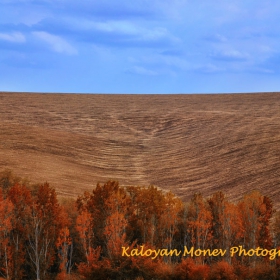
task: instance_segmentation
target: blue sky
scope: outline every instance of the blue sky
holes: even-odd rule
[[[280,91],[280,2],[275,0],[255,1],[240,0],[224,1],[201,0],[197,1],[183,0],[90,0],[77,1],[71,0],[0,0],[1,15],[0,20],[0,91],[65,92],[90,93],[215,93]]]

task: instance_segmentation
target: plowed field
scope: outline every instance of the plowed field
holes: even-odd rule
[[[97,182],[104,182],[110,179],[118,180],[121,185],[134,185],[147,186],[152,184],[166,190],[170,190],[186,201],[195,192],[200,192],[207,196],[218,190],[223,190],[232,201],[238,199],[245,193],[254,189],[260,189],[262,193],[270,196],[277,207],[280,207],[280,93],[232,94],[206,95],[129,95],[67,94],[0,93],[0,171],[9,168],[18,176],[29,178],[31,182],[48,182],[57,189],[58,195],[76,196],[95,187]]]

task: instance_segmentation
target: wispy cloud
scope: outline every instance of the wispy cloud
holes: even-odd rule
[[[67,37],[77,41],[96,44],[102,44],[111,47],[139,47],[137,48],[146,47],[166,47],[180,43],[180,39],[166,28],[159,24],[149,25],[146,23],[124,19],[121,20],[117,19],[112,20],[88,19],[80,18],[82,19],[68,18],[70,17],[64,18],[63,17],[59,19],[47,18],[33,27],[38,31],[43,30],[46,32],[60,36],[66,35]]]
[[[14,43],[22,43],[26,42],[26,38],[25,37],[22,33],[18,32],[14,32],[12,33],[0,33],[0,40],[2,40]]]
[[[214,43],[223,43],[228,41],[227,37],[223,35],[219,34],[213,34],[205,36],[204,40],[205,39],[207,41]]]
[[[43,31],[37,31],[31,33],[41,40],[45,42],[50,46],[53,51],[60,53],[64,53],[70,55],[76,54],[78,53],[76,49],[70,44],[67,41],[60,37],[55,35],[53,35]]]
[[[217,60],[232,61],[243,61],[249,58],[249,55],[245,53],[243,53],[237,50],[233,49],[228,49],[230,50],[227,50],[219,52],[212,54],[211,53],[211,57]]]
[[[214,64],[208,63],[210,64],[200,65],[194,65],[192,70],[193,70],[200,73],[209,74],[213,74],[223,72],[225,72],[226,69],[220,67]]]
[[[132,68],[126,70],[125,72],[128,73],[135,74],[139,75],[152,76],[158,75],[159,74],[155,71],[150,70],[140,66],[135,66],[131,67]]]

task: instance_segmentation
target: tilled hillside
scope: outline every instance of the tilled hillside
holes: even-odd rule
[[[110,179],[118,180],[121,185],[134,185],[147,186],[153,184],[165,190],[170,190],[187,201],[193,193],[200,192],[206,196],[222,189],[230,199],[237,200],[245,193],[254,189],[260,189],[262,193],[270,196],[276,206],[280,208],[280,93],[198,95],[104,95],[12,93],[0,93],[0,171],[9,168],[17,175],[29,178],[31,182],[48,182],[57,189],[59,195],[76,196],[94,188],[97,182],[104,182]]]

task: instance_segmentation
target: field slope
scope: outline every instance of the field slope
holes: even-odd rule
[[[118,180],[121,185],[155,185],[166,190],[171,190],[185,200],[189,199],[192,194],[199,191],[205,195],[211,195],[214,191],[223,190],[230,199],[235,200],[250,190],[257,189],[272,198],[276,206],[280,207],[280,150],[280,93],[205,95],[104,95],[9,93],[2,92],[0,98],[0,171],[9,168],[18,176],[30,178],[31,182],[48,182],[57,189],[58,194],[75,197],[92,188],[99,182],[104,182],[110,179]]]

